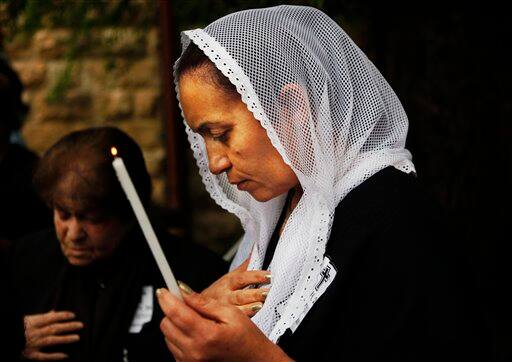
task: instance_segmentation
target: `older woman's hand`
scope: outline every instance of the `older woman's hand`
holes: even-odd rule
[[[26,343],[22,355],[25,359],[38,360],[58,360],[67,359],[68,357],[65,353],[57,352],[48,353],[42,352],[41,348],[72,343],[79,341],[80,336],[75,332],[83,328],[83,323],[79,321],[73,320],[76,318],[74,313],[67,311],[51,311],[43,314],[28,315],[24,317],[24,322]]]
[[[218,302],[198,294],[183,295],[184,302],[180,301],[164,289],[158,289],[157,294],[159,303],[166,317],[162,320],[160,327],[165,337],[167,346],[177,361],[221,360],[226,361],[290,361],[289,357],[276,345],[269,340],[246,315],[234,306]]]
[[[269,290],[267,287],[253,288],[246,288],[253,285],[262,285],[270,283],[270,273],[266,271],[255,270],[251,271],[247,271],[247,267],[249,263],[249,258],[237,268],[222,277],[201,293],[202,296],[219,302],[233,305],[237,307],[248,316],[251,317],[261,309]]]

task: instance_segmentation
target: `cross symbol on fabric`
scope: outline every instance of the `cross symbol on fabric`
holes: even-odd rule
[[[331,268],[330,265],[327,265],[326,268],[323,269],[321,273],[321,278],[319,282],[317,284],[315,288],[315,290],[318,290],[323,283],[327,280],[328,280],[330,276],[330,272]]]

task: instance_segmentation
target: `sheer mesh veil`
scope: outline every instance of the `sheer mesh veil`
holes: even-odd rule
[[[305,193],[288,219],[271,262],[272,286],[263,308],[252,318],[255,323],[274,343],[289,327],[293,332],[316,299],[312,292],[320,273],[336,206],[351,190],[383,168],[391,165],[404,172],[414,171],[410,153],[404,148],[408,125],[407,117],[396,95],[381,74],[341,28],[325,14],[313,7],[280,6],[233,13],[210,24],[205,28],[182,32],[183,50],[193,41],[236,87],[243,101],[265,129],[273,145],[296,174]],[[211,196],[219,205],[240,217],[245,235],[231,267],[235,267],[251,255],[250,269],[261,268],[268,242],[277,222],[286,194],[262,204],[229,183],[225,174],[217,176],[210,173],[203,139],[187,127],[186,131],[204,183]]]

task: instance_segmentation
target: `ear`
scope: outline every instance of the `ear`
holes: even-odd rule
[[[313,141],[314,126],[311,111],[310,103],[308,94],[304,86],[296,83],[287,83],[281,87],[278,98],[279,102],[280,112],[281,141],[285,146],[288,156],[296,170],[303,172],[307,171],[299,165],[302,165],[301,161],[307,154],[312,160],[315,156],[309,154],[312,149],[310,146]]]
[[[304,106],[308,105],[308,98],[306,90],[300,85],[295,83],[287,83],[281,87],[279,94],[279,100],[280,104],[284,107],[295,108],[299,105],[303,104]]]
[[[285,121],[287,125],[287,128],[293,128],[300,124],[304,124],[308,119],[310,115],[310,104],[308,95],[306,90],[302,85],[295,83],[287,83],[281,87],[278,98],[281,114],[281,121]]]

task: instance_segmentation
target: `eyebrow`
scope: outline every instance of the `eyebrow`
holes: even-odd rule
[[[206,122],[202,122],[196,129],[193,129],[194,132],[202,134],[209,131],[211,126],[218,125],[219,123],[208,121],[204,121]]]

